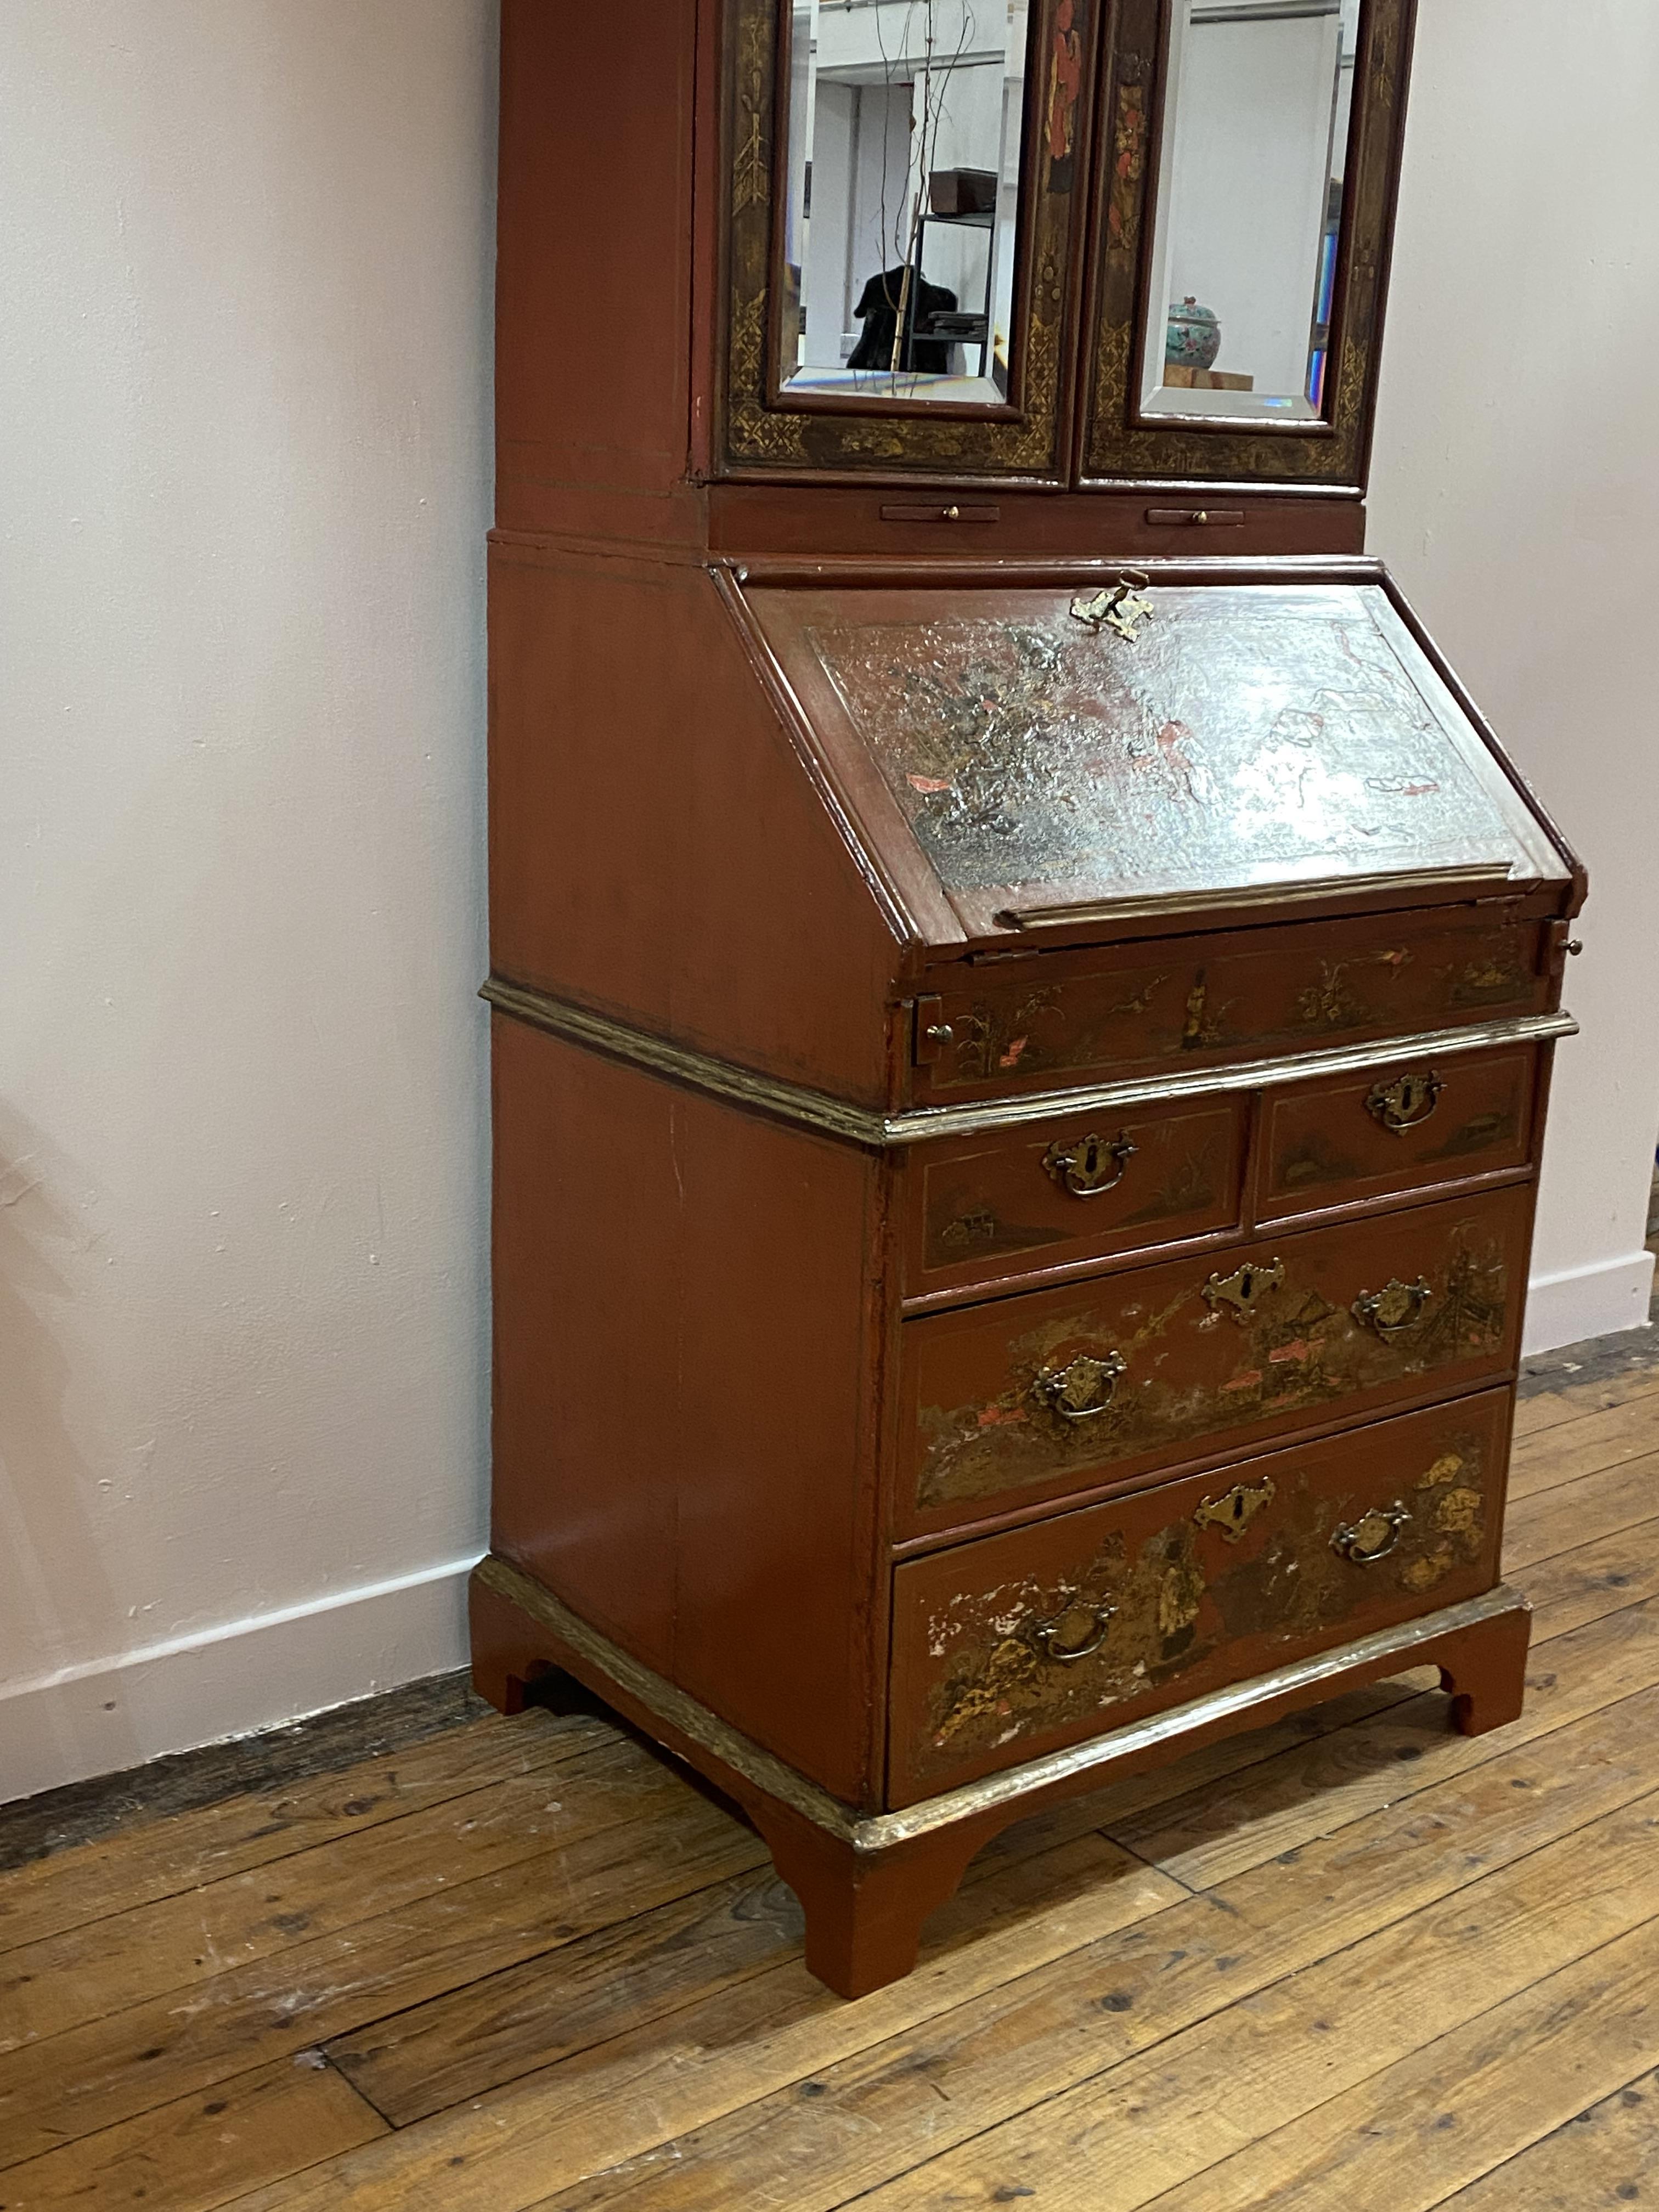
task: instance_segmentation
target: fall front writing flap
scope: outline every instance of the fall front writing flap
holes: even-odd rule
[[[900,884],[917,879],[917,855],[969,938],[1063,925],[1104,908],[1103,920],[1198,905],[1243,905],[1438,882],[1481,895],[1570,877],[1571,866],[1416,641],[1381,581],[1119,583],[1115,577],[1069,585],[793,586],[751,583],[745,595],[866,836]]]

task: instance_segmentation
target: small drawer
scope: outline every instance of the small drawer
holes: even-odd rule
[[[899,1565],[894,1575],[889,1803],[896,1807],[1392,1624],[1474,1596],[1496,1583],[1511,1400],[1504,1389],[1235,1465]]]
[[[939,977],[920,1026],[913,1089],[917,1101],[945,1101],[1301,1051],[1376,1037],[1403,1036],[1548,1011],[1559,989],[1549,967],[1546,921],[1480,910],[1451,915],[1442,910],[1142,942],[1110,953],[1051,953],[980,968],[957,967]]]
[[[1381,1068],[1364,1075],[1299,1085],[1267,1095],[1262,1117],[1255,1217],[1264,1224],[1366,1200],[1420,1190],[1478,1175],[1524,1166],[1530,1160],[1538,1048],[1524,1046]]]
[[[908,1191],[905,1288],[912,1295],[952,1289],[1227,1230],[1239,1221],[1249,1109],[1245,1098],[1234,1097],[1114,1116],[1073,1115],[988,1135],[944,1140],[919,1148],[906,1164]]]
[[[1432,1390],[1475,1384],[1514,1366],[1526,1284],[1532,1191],[1525,1185],[1316,1228],[959,1310],[916,1316],[902,1323],[896,1527],[902,1536],[957,1528],[1021,1504],[1099,1488],[1328,1421],[1346,1419]]]

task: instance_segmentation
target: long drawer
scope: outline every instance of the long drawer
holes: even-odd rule
[[[918,1101],[955,1100],[1107,1076],[1116,1079],[1170,1066],[1212,1064],[1541,1012],[1553,1006],[1559,984],[1551,972],[1547,922],[1498,907],[1328,921],[1129,945],[1105,953],[1046,956],[944,975],[920,1022],[914,1091]]]
[[[1502,1389],[1146,1491],[902,1564],[895,1570],[888,1802],[896,1807],[1371,1631],[1480,1593],[1495,1583],[1512,1398]]]
[[[1511,1368],[1517,1355],[1532,1198],[1529,1187],[1515,1187],[1253,1243],[905,1322],[902,1330],[896,1529],[902,1535],[951,1528],[1037,1499],[1080,1492],[1325,1421],[1355,1418],[1407,1398],[1473,1385]]]

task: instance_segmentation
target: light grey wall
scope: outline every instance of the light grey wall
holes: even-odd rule
[[[1540,1347],[1638,1323],[1646,1312],[1652,1265],[1641,1248],[1659,1104],[1659,696],[1653,658],[1659,619],[1659,9],[1644,0],[1423,0],[1372,484],[1371,545],[1393,565],[1451,659],[1589,865],[1594,885],[1566,990],[1584,1033],[1559,1049],[1528,1334]]]
[[[489,513],[495,9],[475,0],[11,0],[0,13],[0,1798],[345,1698],[463,1658],[460,1567],[483,1542],[486,1453],[484,1060],[483,548]]]

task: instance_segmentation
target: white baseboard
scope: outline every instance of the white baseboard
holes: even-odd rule
[[[467,1662],[466,1582],[475,1555],[291,1607],[242,1620],[122,1656],[90,1662],[0,1691],[0,1803],[137,1765],[155,1757],[275,1726]]]
[[[1656,1261],[1653,1254],[1642,1250],[1615,1261],[1551,1275],[1534,1276],[1530,1284],[1523,1333],[1523,1356],[1530,1356],[1647,1325],[1653,1290]]]

